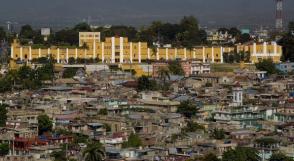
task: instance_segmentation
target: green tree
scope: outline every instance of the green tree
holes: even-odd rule
[[[33,71],[32,70],[29,66],[23,65],[25,66],[23,66],[18,69],[18,73],[17,73],[20,80],[22,80],[29,79],[31,76]]]
[[[90,143],[92,144],[88,144],[86,148],[83,152],[83,156],[85,161],[100,161],[104,160],[106,156],[105,152],[105,148],[103,147],[101,143]]]
[[[176,24],[165,23],[161,25],[159,30],[160,42],[162,44],[170,44],[177,45],[177,37],[178,35],[176,34],[182,32],[181,29],[180,25]]]
[[[109,124],[105,123],[103,126],[106,130],[106,132],[111,132],[111,126]]]
[[[158,72],[159,79],[164,83],[162,84],[166,84],[166,80],[168,79],[169,81],[170,77],[170,72],[168,68],[166,67],[160,67],[157,72]]]
[[[196,18],[192,16],[189,16],[185,17],[181,20],[180,25],[183,31],[182,32],[182,45],[188,48],[190,48],[195,45],[200,43],[200,40],[198,36],[199,31],[199,27],[198,22]]]
[[[107,28],[101,27],[95,30],[101,32],[101,39],[104,40],[105,40],[105,37],[111,37],[115,36],[124,37],[129,37],[127,38],[131,41],[139,41],[141,40],[137,38],[140,36],[136,34],[138,34],[138,30],[137,32],[136,28],[129,26],[117,25],[119,26],[112,26],[111,28]]]
[[[13,41],[14,40],[17,38],[17,34],[15,33],[7,33],[7,42],[11,44]]]
[[[213,87],[213,84],[210,82],[206,82],[205,85],[205,87]]]
[[[78,70],[78,68],[65,68],[63,72],[63,78],[73,78],[76,74]]]
[[[11,90],[12,86],[11,81],[5,78],[1,78],[3,79],[0,79],[0,91],[1,93],[6,92],[10,90]]]
[[[55,151],[51,153],[51,155],[54,159],[54,161],[66,161],[67,160],[66,155],[66,153],[64,149],[63,149],[59,151]]]
[[[1,28],[0,26],[0,40],[6,40],[7,38],[7,34],[2,26]]]
[[[267,71],[268,74],[274,74],[278,72],[272,59],[264,59],[255,64],[256,68],[259,70],[263,71]]]
[[[48,115],[40,115],[37,117],[38,123],[39,134],[43,134],[43,132],[51,131],[53,126],[52,121],[49,117]]]
[[[73,29],[67,29],[69,28],[65,29],[64,29],[57,32],[50,38],[50,43],[57,45],[65,45],[78,46],[79,44],[79,35],[78,31],[77,31]]]
[[[49,59],[46,57],[39,57],[41,58],[33,59],[32,62],[40,64],[45,64],[49,63]]]
[[[276,153],[272,154],[272,155],[269,160],[270,161],[294,161],[293,159],[280,152]]]
[[[16,70],[9,70],[6,76],[6,80],[7,79],[11,82],[12,82],[11,88],[12,87],[16,86],[16,83],[19,79],[18,75],[18,71]]]
[[[52,57],[48,57],[50,58],[46,61],[48,62],[44,62],[43,66],[36,69],[38,70],[34,71],[36,72],[36,76],[37,82],[40,81],[44,81],[51,80],[53,84],[54,78],[54,61]]]
[[[229,54],[227,53],[223,53],[223,58],[225,63],[229,63]]]
[[[191,117],[196,115],[197,114],[199,109],[198,110],[197,106],[190,101],[183,101],[183,103],[182,101],[177,109],[177,113],[179,113],[183,115],[188,118],[192,118]]]
[[[155,34],[148,28],[141,28],[139,32],[137,34],[137,40],[143,42],[147,42],[148,46],[151,47],[153,46],[152,43],[155,42],[156,38]],[[154,50],[153,51],[153,53],[155,53]],[[153,49],[155,48],[151,48]]]
[[[200,40],[201,44],[207,44],[207,35],[206,31],[201,29],[200,31],[199,29],[198,36]]]
[[[21,67],[17,70],[11,70],[6,74],[4,78],[0,79],[0,92],[5,92],[11,90],[13,90],[14,87],[18,87],[22,89],[36,89],[42,86],[41,80],[48,80],[53,77],[52,70],[52,65],[46,64],[41,67],[37,69],[32,69],[28,66],[25,65]]]
[[[228,33],[234,37],[237,37],[241,35],[241,31],[239,30],[235,27],[231,28],[230,28]]]
[[[9,145],[10,144],[4,143],[2,144],[0,144],[0,156],[4,156],[9,154],[9,148],[10,150]]]
[[[187,132],[196,132],[198,130],[204,130],[205,129],[204,126],[200,125],[197,123],[192,121],[188,121],[186,127],[183,128],[182,131]]]
[[[218,140],[225,139],[225,131],[223,129],[219,129],[215,128],[216,129],[213,129],[211,133],[211,137]]]
[[[44,38],[41,34],[41,32],[39,29],[38,31],[34,31],[33,42],[35,44],[44,44]]]
[[[202,161],[222,161],[219,159],[218,158],[215,154],[211,153],[208,154],[203,157],[204,158],[200,160]]]
[[[184,73],[183,69],[181,65],[181,62],[177,60],[175,60],[170,62],[169,63],[169,67],[168,65],[169,70],[172,74],[179,75],[183,75]]]
[[[107,115],[108,113],[108,112],[107,108],[102,108],[104,109],[100,109],[98,113],[100,115]]]
[[[131,148],[129,147],[137,148],[141,146],[142,146],[142,142],[139,136],[133,133],[131,133],[128,138],[128,141],[124,142],[122,145],[123,148]]]
[[[258,151],[252,148],[240,147],[235,148],[237,149],[231,149],[223,153],[222,161],[260,161],[260,158],[258,154]]]
[[[0,127],[5,127],[6,126],[7,114],[8,113],[7,109],[7,105],[5,104],[1,104],[0,107],[0,117],[1,115],[0,120]]]
[[[37,77],[35,78],[41,81],[52,80],[54,79],[54,65],[50,62],[46,64],[45,64],[41,67],[39,67],[36,71]]]
[[[150,78],[144,75],[138,78],[138,84],[137,88],[139,91],[150,90],[156,90],[157,88],[157,86],[156,81],[148,79]]]
[[[282,62],[283,61],[289,61],[294,62],[294,53],[293,55],[294,51],[294,22],[290,22],[288,26],[288,31],[287,33],[283,35],[282,39],[277,43],[282,46],[283,50]]]
[[[17,76],[20,81],[21,79],[21,82],[20,83],[23,89],[36,89],[41,86],[41,84],[38,73],[36,70],[32,70],[30,67],[25,65],[25,66],[20,67],[17,72]]]
[[[82,22],[84,23],[80,23],[74,26],[73,30],[77,31],[78,32],[89,32],[93,30],[91,28],[90,25],[87,25],[89,24]]]
[[[25,25],[21,27],[20,36],[20,38],[25,39],[33,39],[34,35],[34,32],[31,26],[29,25]]]
[[[200,45],[201,44],[206,43],[207,33],[203,30],[199,30],[199,27],[198,22],[196,18],[192,16],[187,16],[182,19],[179,24],[164,23],[160,21],[154,21],[150,26],[145,28],[141,28],[139,32],[137,34],[137,38],[138,40],[147,41],[150,48],[150,45],[151,47],[153,42],[157,42],[162,45],[165,44],[171,44],[178,47],[183,46],[187,48],[191,48],[196,45]]]
[[[69,64],[75,64],[76,62],[75,58],[74,57],[70,57],[68,61]]]
[[[250,35],[251,34],[245,33],[241,35],[240,35],[237,40],[237,42],[241,43],[245,43],[251,41],[252,39]]]
[[[235,54],[233,53],[229,53],[228,62],[230,63],[234,63],[235,61]]]
[[[236,54],[239,54],[240,59],[239,63],[241,61],[246,62],[250,62],[250,53],[248,52],[243,52],[239,53]]]

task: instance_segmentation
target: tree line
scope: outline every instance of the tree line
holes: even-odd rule
[[[294,21],[293,21],[289,23],[287,32],[283,35],[283,36],[278,42],[278,44],[282,46],[283,48],[283,55],[281,59],[281,61],[289,61],[294,62]]]
[[[40,30],[34,30],[30,25],[26,25],[22,26],[19,35],[22,44],[30,43],[28,42],[31,41],[35,44],[54,45],[68,45],[77,46],[79,42],[78,39],[79,39],[78,32],[89,31],[101,32],[101,37],[103,41],[106,37],[119,36],[124,37],[128,37],[130,41],[143,41],[148,42],[148,46],[152,46],[154,41],[162,45],[167,44],[171,44],[174,46],[192,47],[193,46],[206,43],[206,38],[207,36],[205,31],[199,28],[198,22],[196,18],[192,16],[188,16],[183,18],[179,23],[166,23],[159,21],[153,22],[150,26],[137,29],[131,26],[113,26],[109,28],[105,27],[92,28],[86,23],[80,23],[75,26],[71,28],[66,28],[52,33],[49,37],[47,41],[42,38]],[[1,37],[1,31],[0,34]]]

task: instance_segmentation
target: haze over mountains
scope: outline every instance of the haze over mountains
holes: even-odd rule
[[[24,24],[28,23],[37,26],[69,26],[85,20],[90,20],[91,24],[99,25],[112,24],[119,24],[139,26],[146,25],[155,20],[160,20],[173,22],[177,21],[186,15],[193,15],[198,18],[201,24],[211,26],[244,25],[274,25],[275,8],[275,4],[274,0],[2,0],[0,7],[0,22],[3,26],[6,21],[15,21],[20,24]],[[284,5],[284,9],[286,21],[294,20],[294,0],[285,0]]]

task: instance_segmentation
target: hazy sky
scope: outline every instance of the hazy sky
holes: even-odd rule
[[[253,25],[257,24],[262,25],[273,25],[275,12],[275,4],[274,0],[1,0],[0,11],[0,22],[2,25],[8,20],[17,22],[20,24],[28,23],[40,26],[48,26],[69,25],[77,23],[89,18],[90,18],[92,24],[102,25],[107,24],[122,24],[140,26],[147,25],[154,20],[161,20],[175,22],[185,15],[193,15],[198,18],[201,24],[206,25],[215,25],[219,26],[226,25]],[[284,5],[285,15],[286,21],[294,20],[294,0],[285,0]]]

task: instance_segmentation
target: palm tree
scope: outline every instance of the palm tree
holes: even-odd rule
[[[92,144],[88,144],[86,149],[83,152],[83,156],[85,161],[101,161],[105,160],[105,150],[101,143],[90,143]]]
[[[169,79],[170,81],[170,72],[168,68],[166,67],[160,67],[158,70],[158,75],[160,79],[161,80],[162,80],[164,84],[166,83],[166,79]]]

